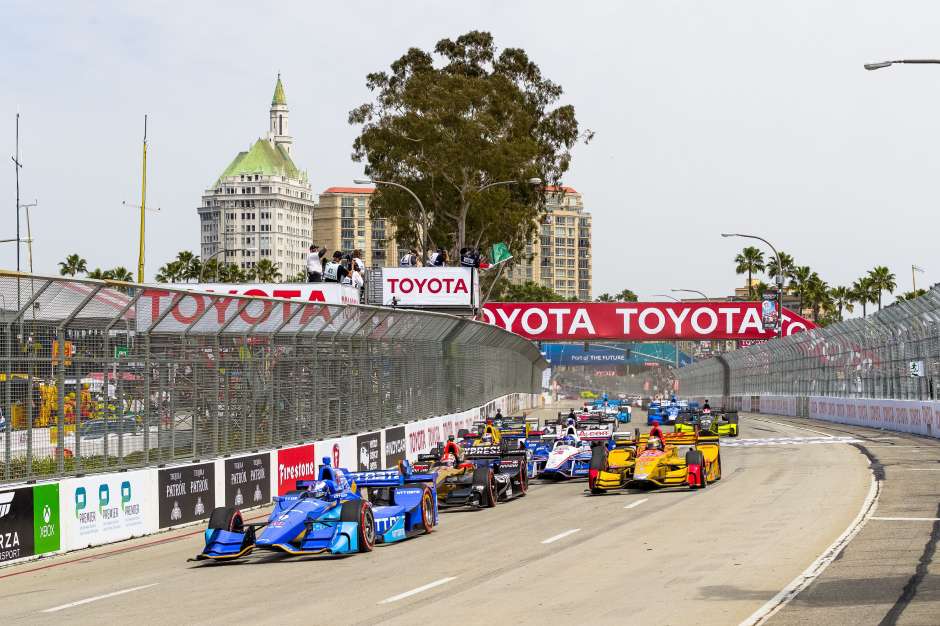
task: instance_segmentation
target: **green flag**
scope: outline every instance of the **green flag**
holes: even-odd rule
[[[500,242],[492,245],[491,249],[490,260],[492,265],[495,266],[513,258],[511,253],[507,244]]]

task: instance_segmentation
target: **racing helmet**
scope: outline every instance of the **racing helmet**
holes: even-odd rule
[[[485,432],[481,435],[480,439],[482,443],[484,443],[489,444],[493,442],[493,437],[491,433],[489,432]]]
[[[646,449],[649,450],[663,450],[663,445],[661,439],[657,437],[648,437]]]

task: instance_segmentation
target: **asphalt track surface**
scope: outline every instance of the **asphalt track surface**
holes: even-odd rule
[[[150,624],[313,623],[317,624],[514,623],[567,624],[735,624],[759,617],[773,624],[940,624],[940,599],[935,555],[940,515],[940,441],[789,418],[743,415],[741,438],[722,448],[723,479],[702,491],[675,490],[586,496],[584,481],[532,485],[526,497],[487,510],[445,512],[434,533],[362,554],[336,558],[256,555],[243,562],[224,564],[186,562],[202,548],[202,525],[0,569],[3,623],[55,624],[112,621]],[[794,596],[792,582],[829,550],[833,562]],[[828,550],[839,537],[853,527],[861,528],[842,549]],[[871,504],[862,524],[857,524],[865,502]]]

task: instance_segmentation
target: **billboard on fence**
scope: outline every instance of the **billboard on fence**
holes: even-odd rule
[[[159,528],[166,528],[208,518],[215,507],[215,462],[178,466],[158,471]]]
[[[475,306],[479,303],[479,293],[478,272],[469,267],[392,267],[382,269],[382,305],[387,306],[416,307],[462,307],[467,308]]]
[[[384,464],[385,468],[392,468],[397,467],[398,462],[405,459],[407,455],[407,442],[405,428],[403,425],[396,427],[385,429],[384,459]]]
[[[531,303],[489,302],[482,309],[485,321],[530,339],[548,341],[612,339],[638,341],[745,339],[767,339],[774,337],[774,332],[763,327],[760,302],[625,303]],[[817,327],[812,322],[784,308],[781,315],[783,336]]]
[[[442,418],[436,417],[406,424],[407,446],[407,451],[408,459],[414,461],[418,454],[427,453],[441,442],[444,441],[442,425]]]
[[[277,449],[277,495],[283,495],[294,489],[297,480],[315,480],[317,476],[317,463],[315,457],[313,444],[309,444],[287,448]]]
[[[270,452],[226,459],[224,460],[224,500],[225,506],[244,508],[259,506],[270,502],[271,498],[270,462],[271,456]]]
[[[357,471],[367,471],[383,469],[382,464],[381,432],[367,433],[369,434],[358,435],[356,439],[357,457]]]
[[[0,491],[0,564],[11,562],[32,556],[56,551],[60,548],[61,538],[59,506],[59,484],[45,484]]]
[[[323,457],[330,457],[333,467],[345,468],[351,470],[357,466],[357,458],[356,435],[329,439],[323,441],[319,441],[314,444],[316,451],[315,458],[317,467],[321,466]]]
[[[156,475],[151,469],[111,474],[104,474],[66,480],[60,484],[62,508],[63,548],[70,550],[109,543],[156,532],[158,521],[156,493],[154,480]]]

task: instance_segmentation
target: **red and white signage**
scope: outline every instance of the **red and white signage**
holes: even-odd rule
[[[315,480],[318,474],[317,469],[318,465],[314,453],[314,445],[310,444],[289,448],[284,448],[277,450],[277,465],[276,469],[277,483],[277,495],[285,495],[288,491],[295,490],[296,480]]]
[[[655,303],[512,303],[496,302],[486,304],[482,310],[485,321],[532,340],[591,340],[595,339],[645,341],[681,340],[768,339],[774,337],[773,331],[765,331],[761,320],[761,302]],[[782,316],[782,329],[785,336],[815,327],[812,322],[784,308]]]
[[[337,283],[279,283],[257,284],[240,284],[210,283],[208,284],[173,284],[172,288],[180,288],[192,291],[237,295],[277,298],[334,304],[360,304],[359,290],[351,286]]]
[[[422,307],[430,308],[441,307],[474,307],[479,301],[478,273],[469,267],[399,267],[397,268],[383,268],[382,273],[382,302],[383,306]]]
[[[238,332],[252,328],[258,332],[269,332],[279,329],[289,322],[293,330],[304,327],[315,330],[328,323],[340,309],[337,305],[344,304],[343,300],[351,300],[351,304],[357,304],[358,292],[353,288],[337,284],[318,284],[249,285],[221,285],[219,291],[214,293],[194,292],[185,294],[160,288],[145,288],[136,305],[135,316],[138,331],[152,330],[155,323],[160,331],[175,332],[194,329],[205,332],[215,332],[221,327]],[[228,293],[241,296],[259,296],[257,300],[224,297]],[[345,315],[357,315],[358,309],[343,309]],[[264,300],[260,297],[274,297],[281,301]],[[346,294],[350,290],[355,293],[355,297]],[[313,323],[315,319],[323,320],[321,324]]]

